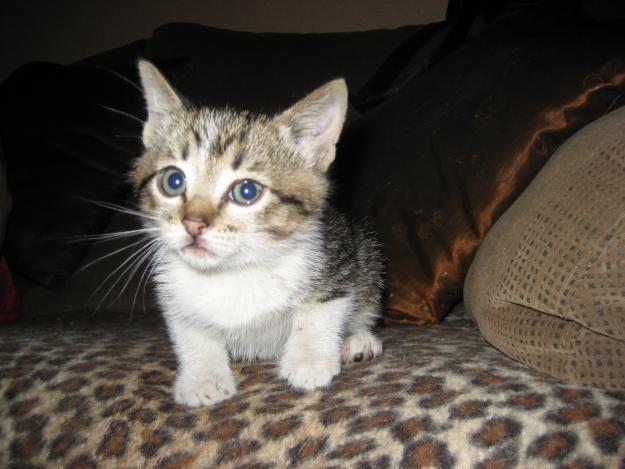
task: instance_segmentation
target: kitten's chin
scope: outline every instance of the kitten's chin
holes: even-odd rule
[[[215,252],[205,247],[194,244],[186,246],[179,250],[179,254],[183,261],[194,269],[205,271],[214,269],[219,267],[222,261],[216,254]]]
[[[196,256],[202,258],[208,257],[211,258],[215,258],[216,256],[215,252],[208,248],[204,246],[196,244],[191,244],[185,247],[181,250],[187,254],[185,255]]]

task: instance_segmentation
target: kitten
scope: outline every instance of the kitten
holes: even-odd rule
[[[139,69],[148,111],[143,133],[145,153],[136,163],[132,178],[147,225],[156,231],[160,246],[155,277],[157,294],[179,364],[174,393],[176,402],[190,406],[210,405],[233,396],[236,388],[229,360],[279,360],[279,375],[297,389],[308,390],[327,386],[340,371],[341,363],[370,359],[381,354],[382,344],[370,331],[380,312],[382,262],[377,245],[362,227],[353,226],[326,204],[330,185],[326,173],[335,156],[335,148],[346,114],[347,92],[344,80],[330,81],[278,116],[266,116],[224,109],[195,108],[184,101],[151,63],[140,60]]]

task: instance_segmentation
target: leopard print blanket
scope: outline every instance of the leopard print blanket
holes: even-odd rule
[[[369,363],[357,363],[346,366],[329,389],[306,394],[294,392],[276,376],[276,367],[269,363],[234,365],[240,392],[230,400],[209,408],[187,409],[172,402],[170,390],[176,365],[165,332],[157,314],[130,321],[126,318],[65,319],[7,326],[0,329],[0,467],[107,467],[233,467],[240,468],[325,467],[374,468],[417,467],[464,468],[625,468],[625,391],[607,391],[559,383],[512,360],[488,345],[462,311],[454,313],[442,324],[419,328],[388,327],[378,331],[386,347],[382,357]]]

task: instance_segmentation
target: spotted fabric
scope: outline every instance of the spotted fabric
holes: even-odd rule
[[[619,108],[582,129],[561,146],[525,191],[494,225],[485,238],[470,269],[465,285],[465,299],[467,307],[486,339],[509,355],[555,377],[600,387],[625,389],[625,108]]]
[[[63,320],[14,325],[0,329],[0,467],[61,467],[72,468],[127,467],[183,468],[188,467],[263,468],[302,467],[371,468],[422,467],[457,468],[619,468],[625,464],[625,391],[609,391],[562,384],[510,359],[486,343],[464,312],[455,310],[444,323],[418,328],[391,326],[378,331],[385,344],[384,355],[372,362],[346,365],[329,389],[305,394],[294,392],[278,377],[275,364],[262,363],[233,366],[240,392],[233,398],[210,408],[189,409],[174,403],[170,393],[176,365],[164,328],[157,316],[147,316],[128,322],[128,318]]]

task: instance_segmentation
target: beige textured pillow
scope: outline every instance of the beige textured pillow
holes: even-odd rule
[[[464,289],[466,307],[486,340],[511,357],[558,378],[606,388],[625,388],[625,108],[620,108],[585,127],[562,145],[524,192],[493,226],[480,247],[468,273]]]

